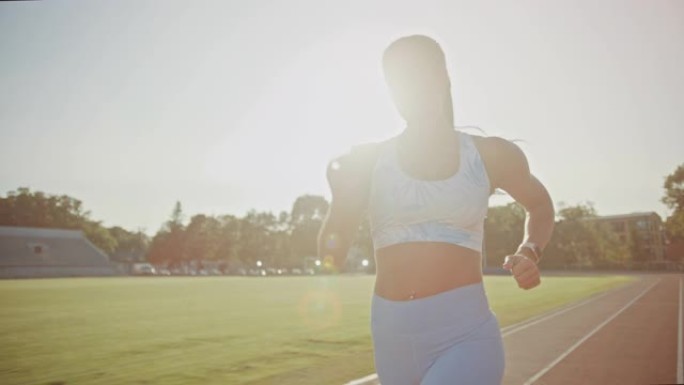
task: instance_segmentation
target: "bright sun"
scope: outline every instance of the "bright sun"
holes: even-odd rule
[[[361,39],[352,40],[352,36],[340,36],[346,41],[325,41],[293,54],[290,63],[284,63],[279,72],[271,75],[259,98],[243,114],[240,124],[228,133],[207,156],[205,172],[215,182],[224,182],[239,176],[257,176],[269,178],[295,174],[297,170],[303,173],[315,173],[311,176],[319,179],[318,171],[331,158],[346,151],[353,145],[386,138],[398,132],[402,123],[391,102],[381,73],[380,58],[384,44],[368,42]]]

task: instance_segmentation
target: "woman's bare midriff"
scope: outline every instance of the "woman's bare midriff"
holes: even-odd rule
[[[389,246],[376,250],[376,278],[374,291],[379,296],[389,300],[401,301],[421,298],[430,296],[462,286],[482,282],[481,254],[474,250],[447,243],[431,242],[412,242]]]

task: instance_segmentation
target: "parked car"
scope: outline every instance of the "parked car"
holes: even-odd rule
[[[137,263],[132,266],[131,270],[131,274],[133,275],[140,276],[151,276],[156,274],[156,270],[154,266],[148,263]]]
[[[267,275],[267,271],[264,269],[250,269],[249,271],[249,275],[252,276],[265,276]]]

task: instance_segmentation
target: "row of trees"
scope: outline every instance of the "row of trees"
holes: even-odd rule
[[[297,198],[290,212],[283,211],[277,215],[270,212],[251,211],[241,218],[233,215],[211,216],[202,214],[194,215],[186,222],[180,202],[177,202],[170,218],[152,238],[141,231],[129,231],[121,227],[105,227],[102,222],[91,219],[80,200],[66,195],[51,195],[25,188],[20,188],[0,198],[0,226],[13,226],[83,230],[86,237],[115,260],[122,261],[148,260],[153,263],[175,265],[199,261],[220,261],[250,264],[257,260],[273,266],[293,267],[301,265],[302,257],[315,257],[317,234],[328,208],[328,202],[321,196],[305,195]]]
[[[318,232],[328,208],[328,202],[321,196],[305,195],[296,199],[290,212],[283,211],[277,215],[270,212],[251,211],[241,218],[232,215],[212,216],[201,214],[192,216],[186,226],[181,205],[178,201],[170,218],[152,239],[148,254],[149,260],[154,263],[164,263],[172,266],[195,261],[220,261],[253,266],[257,260],[268,266],[289,267],[300,267],[304,257],[313,257],[317,254],[316,241]]]
[[[64,195],[50,195],[21,188],[0,198],[0,225],[81,229],[91,241],[115,259],[128,260],[143,257],[154,263],[176,265],[198,261],[222,261],[226,263],[253,266],[258,259],[268,266],[289,267],[303,266],[305,257],[315,257],[317,235],[329,204],[322,196],[304,195],[296,199],[291,210],[278,213],[250,211],[242,217],[231,215],[212,216],[198,214],[185,221],[181,203],[177,202],[170,218],[151,239],[140,231],[129,231],[119,227],[106,228],[98,221],[92,220],[80,201]],[[638,245],[623,243],[605,223],[589,220],[598,216],[591,203],[572,206],[559,206],[555,233],[545,253],[545,267],[575,266],[618,266],[626,261],[638,259]],[[515,203],[490,208],[485,225],[485,257],[487,266],[499,266],[505,255],[515,249],[522,238],[525,215],[524,209]],[[665,223],[670,241],[684,240],[684,164],[666,178],[663,202],[674,211]],[[369,258],[373,249],[368,224],[365,220],[360,227],[355,244],[357,253]]]
[[[590,220],[599,216],[591,203],[586,203],[573,206],[564,206],[562,203],[557,211],[557,219],[552,239],[545,251],[544,267],[606,267],[623,265],[626,261],[635,259],[637,255],[635,248],[621,241],[616,233],[605,222]],[[493,207],[489,209],[485,227],[485,253],[488,265],[500,265],[504,256],[514,250],[522,239],[524,230],[525,212],[523,208],[514,202],[504,206]]]
[[[680,241],[684,242],[684,164],[682,164],[671,174],[666,177],[664,184],[665,194],[661,201],[669,208],[673,211],[667,219],[665,224],[668,236],[672,241]]]

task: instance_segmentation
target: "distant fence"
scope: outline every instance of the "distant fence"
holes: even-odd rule
[[[111,276],[116,275],[116,271],[112,268],[107,266],[2,266],[0,269],[0,278],[44,278],[67,277]]]
[[[672,261],[664,261],[660,262],[631,262],[623,264],[603,265],[596,265],[592,266],[582,265],[563,265],[545,264],[542,261],[539,266],[540,270],[549,272],[553,271],[564,272],[595,272],[599,273],[604,272],[684,272],[684,263],[680,263]],[[510,275],[510,272],[500,267],[487,267],[482,269],[484,274],[493,275]]]

